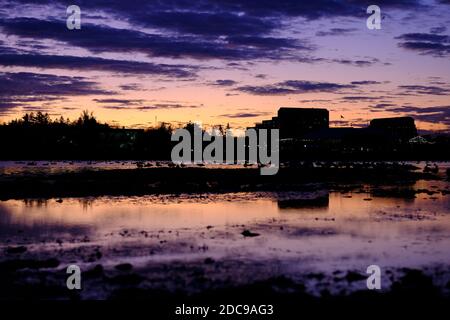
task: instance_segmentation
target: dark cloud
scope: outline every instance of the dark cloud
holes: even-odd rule
[[[95,57],[60,56],[54,55],[23,54],[0,54],[0,65],[7,66],[33,67],[50,69],[54,68],[63,69],[73,69],[87,71],[104,71],[131,74],[138,74],[157,75],[180,78],[190,78],[195,76],[195,72],[197,68],[185,65],[178,65],[158,64],[142,62],[106,59]]]
[[[430,95],[448,95],[450,94],[450,90],[445,88],[434,86],[414,85],[402,85],[397,87],[404,90],[406,94],[411,94]]]
[[[136,0],[131,3],[126,1],[86,0],[79,0],[75,3],[91,16],[96,11],[100,11],[106,16],[130,23],[134,30],[118,29],[84,23],[81,30],[70,32],[65,28],[65,21],[45,21],[29,18],[4,19],[0,24],[4,33],[39,39],[52,39],[88,49],[93,52],[141,52],[150,56],[178,58],[243,60],[260,59],[278,59],[298,56],[298,51],[312,49],[307,43],[301,43],[296,39],[275,36],[289,18],[301,17],[309,19],[342,17],[343,16],[366,16],[365,8],[372,3],[368,1],[325,0],[306,1],[290,0],[199,0],[195,1],[177,0]],[[420,7],[420,0],[385,0],[376,3],[384,8],[416,9]],[[10,5],[19,9],[18,3],[47,4],[59,5],[58,9],[67,6],[67,2],[63,0],[38,1],[30,0],[19,0]],[[334,28],[320,34],[344,34],[352,31],[352,29]],[[138,27],[146,27],[156,31],[152,34],[135,31]],[[360,60],[354,63],[358,66],[366,66],[369,62]]]
[[[110,98],[106,99],[94,99],[93,101],[100,103],[107,104],[139,104],[143,102],[145,100],[135,99],[121,99]]]
[[[421,121],[435,123],[439,123],[450,127],[450,105],[448,106],[440,106],[424,107],[408,106],[404,106],[396,108],[390,108],[389,111],[397,113],[406,114],[412,116],[416,119]]]
[[[417,51],[424,55],[430,55],[438,57],[441,57],[446,56],[450,54],[450,45],[440,44],[441,43],[421,42],[403,42],[405,43],[401,43],[398,45],[406,49],[414,51]]]
[[[120,89],[126,91],[138,91],[143,89],[139,83],[129,83],[131,84],[127,84],[121,85],[119,87]]]
[[[381,62],[379,61],[381,60],[374,58],[372,59],[364,60],[358,59],[354,60],[346,59],[332,59],[331,62],[332,62],[345,65],[349,65],[359,67],[368,67]],[[388,65],[388,63],[383,63],[386,65]]]
[[[192,109],[199,108],[203,107],[203,104],[198,105],[194,105],[190,104],[190,105],[185,104],[171,103],[157,103],[159,104],[154,104],[150,106],[145,106],[138,108],[141,109],[146,110],[151,109],[149,110],[158,109],[173,109],[188,108]]]
[[[226,38],[229,45],[238,45],[264,49],[290,48],[294,48],[294,47],[298,50],[311,50],[311,48],[305,45],[298,43],[295,39],[287,38],[280,38],[265,36],[264,37],[258,36],[231,36]]]
[[[24,104],[19,102],[5,101],[0,101],[0,115],[5,115],[11,113],[9,112],[14,112],[13,110],[23,105]]]
[[[396,37],[396,39],[399,39],[407,41],[417,41],[438,42],[450,42],[450,37],[445,35],[434,34],[426,33],[407,33],[409,34],[404,34],[400,36]]]
[[[294,58],[298,50],[306,50],[308,47],[294,39],[268,37],[264,36],[235,36],[215,38],[211,39],[188,35],[175,35],[153,34],[127,29],[120,29],[84,23],[82,30],[68,31],[62,21],[45,21],[32,18],[17,18],[0,21],[0,26],[5,34],[32,38],[57,40],[75,46],[87,49],[94,53],[107,52],[140,52],[152,57],[188,58],[199,59],[229,59],[240,60]]]
[[[38,110],[42,110],[45,108],[44,105],[49,105],[55,101],[63,102],[66,99],[63,97],[41,96],[13,96],[9,97],[6,95],[0,95],[0,115],[7,115],[16,113],[15,109],[20,108],[24,111],[29,111],[29,108],[42,108]],[[33,102],[37,102],[41,103],[41,106],[34,106],[28,104]]]
[[[83,77],[56,76],[56,75],[32,73],[27,72],[9,73],[2,72],[0,75],[0,97],[47,96],[65,96],[88,95],[102,95],[113,94],[113,92],[98,88],[98,83],[90,81]]]
[[[330,30],[324,31],[320,31],[316,32],[316,36],[322,37],[325,36],[336,36],[347,35],[357,30],[358,29],[352,28],[331,28]]]
[[[266,112],[237,112],[239,113],[225,114],[220,115],[220,117],[237,118],[250,118],[269,115],[272,113]]]
[[[421,54],[426,55],[430,55],[438,57],[442,57],[450,55],[450,36],[437,34],[433,33],[410,33],[404,34],[395,38],[405,41],[400,43],[399,42],[399,46],[406,49],[419,52]]]
[[[326,99],[304,99],[306,100],[301,100],[298,102],[303,103],[317,103],[332,102],[332,100]]]
[[[379,97],[363,96],[346,96],[341,98],[342,100],[351,101],[362,101],[375,100],[379,99]]]
[[[0,54],[16,54],[18,51],[16,49],[3,45],[3,42],[0,41]]]
[[[164,10],[150,10],[135,14],[129,16],[131,21],[149,27],[154,27],[177,32],[207,36],[215,36],[243,34],[248,35],[255,35],[267,33],[280,26],[279,21],[272,18],[258,17],[246,15],[242,15],[238,13],[220,11],[216,12],[177,11],[176,5]]]
[[[397,105],[390,103],[380,103],[373,106],[369,106],[372,108],[379,109],[383,109],[395,107]]]
[[[213,85],[218,86],[222,86],[226,87],[235,85],[239,82],[237,82],[233,80],[228,79],[225,79],[221,80],[217,80],[211,83]]]
[[[382,84],[382,82],[375,81],[369,80],[364,80],[362,81],[352,81],[351,84],[356,85],[375,85]]]
[[[445,26],[440,26],[438,27],[434,27],[430,29],[430,33],[442,33],[446,31],[447,31],[447,27]],[[450,0],[449,0],[449,4],[450,2]]]
[[[203,107],[203,104],[199,105],[191,105],[176,103],[156,103],[158,104],[147,105],[141,106],[143,105],[136,106],[132,104],[128,105],[112,105],[102,106],[103,108],[110,109],[120,110],[129,109],[145,111],[148,110],[169,109],[181,109],[185,108],[194,109]]]
[[[163,28],[173,31],[200,34],[219,34],[254,33],[275,28],[282,17],[302,17],[310,19],[315,19],[323,17],[358,16],[365,16],[365,9],[373,3],[368,0],[317,0],[313,1],[283,0],[274,1],[270,0],[198,0],[194,1],[178,0],[135,0],[131,3],[126,1],[96,0],[77,0],[76,4],[83,8],[99,10],[115,15],[130,22],[158,28]],[[376,4],[387,9],[416,9],[422,7],[420,0],[379,0]],[[55,3],[67,6],[67,1],[61,0],[38,1],[34,0],[14,0],[18,3]],[[448,0],[439,0],[444,4]],[[205,25],[212,26],[204,29]]]
[[[312,92],[337,92],[343,89],[351,89],[356,88],[356,85],[350,84],[342,84],[323,82],[315,82],[300,80],[289,80],[271,85],[253,86],[245,86],[239,87],[235,90],[255,95],[279,95],[296,94]]]

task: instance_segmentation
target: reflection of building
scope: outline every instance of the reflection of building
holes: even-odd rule
[[[296,198],[282,198],[277,199],[277,204],[279,209],[284,209],[282,210],[291,209],[311,209],[326,210],[329,206],[329,193],[327,189],[323,191],[318,191],[316,195],[312,197]]]

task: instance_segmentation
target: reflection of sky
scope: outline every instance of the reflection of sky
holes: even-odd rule
[[[279,106],[327,107],[334,125],[363,124],[369,118],[409,114],[416,118],[420,129],[445,129],[449,127],[450,94],[450,38],[449,34],[450,6],[446,0],[412,1],[397,0],[379,3],[383,17],[381,30],[367,30],[366,25],[365,1],[354,2],[324,0],[314,1],[282,0],[278,1],[208,0],[189,2],[178,0],[168,2],[150,1],[137,1],[130,5],[122,1],[77,1],[82,11],[82,30],[70,31],[65,28],[65,2],[57,0],[42,1],[39,5],[30,0],[11,1],[0,0],[0,115],[4,121],[20,116],[23,112],[42,110],[56,116],[75,117],[84,109],[92,110],[101,120],[131,126],[148,126],[160,121],[171,122],[201,121],[206,124],[230,124],[236,128],[273,116]]]
[[[55,239],[55,237],[82,237],[90,234],[91,227],[87,225],[67,223],[64,219],[55,220],[51,218],[46,218],[45,215],[36,214],[36,212],[45,212],[47,207],[47,201],[28,203],[23,203],[19,201],[12,202],[0,202],[0,243],[5,244],[5,242],[14,241],[18,238],[20,243],[25,242],[34,242],[38,243],[46,239]]]
[[[270,194],[263,197],[244,193],[220,195],[188,196],[105,197],[94,199],[66,199],[60,204],[54,200],[42,201],[23,201],[11,200],[0,203],[0,245],[4,245],[7,238],[22,243],[24,237],[37,246],[44,240],[53,246],[57,238],[62,240],[65,244],[80,241],[87,235],[91,244],[117,248],[131,243],[138,248],[147,248],[164,239],[173,245],[187,241],[210,247],[207,256],[219,256],[230,253],[245,257],[273,257],[302,259],[321,268],[340,269],[352,264],[365,265],[375,263],[385,266],[419,266],[423,264],[450,262],[449,245],[450,215],[450,204],[448,196],[437,195],[435,200],[422,193],[417,199],[407,200],[401,198],[375,197],[370,201],[364,201],[371,193],[367,193],[351,192],[345,194],[330,192],[327,205],[303,205],[287,209],[279,207],[279,202],[294,197],[298,199],[312,199],[312,194],[307,192]],[[435,184],[440,188],[449,187],[437,181],[428,182],[420,181],[413,188],[431,188]],[[240,234],[244,228],[259,233],[259,237],[244,239]],[[194,254],[187,255],[180,246],[180,256],[169,256],[175,258],[199,257]],[[162,251],[161,256],[141,257],[147,259],[170,258],[164,256],[169,252]],[[142,252],[138,250],[126,253],[130,259]],[[324,198],[327,191],[316,193],[319,198]],[[145,238],[142,232],[150,236]]]

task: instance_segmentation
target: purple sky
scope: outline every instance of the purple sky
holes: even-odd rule
[[[273,116],[280,106],[329,108],[332,124],[337,126],[364,125],[369,118],[408,115],[415,117],[419,129],[450,130],[450,0],[423,1],[405,0],[377,1],[223,0],[107,1],[103,0],[65,1],[0,0],[0,121],[8,121],[30,111],[45,111],[53,116],[76,117],[84,108],[93,111],[100,120],[131,127],[149,127],[160,121],[176,123],[199,121],[206,125],[231,124],[236,129]],[[367,7],[372,4],[380,6],[382,15],[381,30],[370,30],[366,27]],[[81,30],[67,30],[67,7],[73,3],[81,7]]]

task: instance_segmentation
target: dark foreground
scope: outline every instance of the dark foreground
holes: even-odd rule
[[[276,175],[270,176],[261,176],[259,168],[237,168],[233,169],[213,168],[188,168],[172,167],[113,170],[84,170],[72,172],[41,172],[25,173],[10,175],[0,174],[0,196],[1,200],[28,198],[77,197],[112,195],[136,195],[185,193],[259,191],[304,190],[307,183],[328,183],[332,184],[345,182],[382,183],[391,182],[395,184],[414,181],[421,179],[433,179],[438,175],[410,164],[375,162],[354,163],[350,162],[334,163],[330,164],[325,162],[317,166],[310,162],[296,166],[282,167]]]
[[[390,289],[381,292],[361,290],[350,293],[331,294],[325,289],[318,296],[307,293],[301,282],[296,282],[286,277],[271,278],[237,286],[214,284],[218,288],[210,288],[197,293],[173,292],[161,289],[140,289],[138,285],[150,280],[137,271],[119,272],[111,270],[104,270],[98,266],[84,273],[84,277],[88,279],[84,286],[114,287],[108,301],[82,301],[78,293],[61,289],[60,282],[64,282],[65,275],[62,271],[57,274],[51,271],[41,271],[38,276],[34,274],[34,283],[25,284],[19,277],[26,276],[26,273],[12,273],[10,268],[6,273],[2,264],[2,293],[8,292],[6,299],[11,295],[21,299],[6,303],[0,302],[3,310],[11,309],[17,317],[27,312],[47,318],[98,316],[103,317],[167,319],[295,319],[313,316],[344,316],[348,318],[372,318],[396,315],[404,317],[411,316],[435,317],[440,318],[448,310],[450,281],[444,289],[433,284],[433,278],[425,274],[420,270],[408,269],[399,270],[401,275],[393,283]],[[197,266],[187,265],[163,266],[161,272],[178,271],[173,277],[192,279],[185,285],[204,286],[208,281],[208,275],[201,272]],[[304,275],[305,282],[315,277],[319,284],[323,283],[327,286],[344,282],[362,281],[364,276],[356,273],[348,273],[331,279],[323,274],[310,274]],[[179,307],[208,307],[210,310],[207,316],[199,315],[188,315],[180,316],[175,313]],[[237,305],[255,306],[254,313],[239,315],[233,311]],[[31,268],[38,268],[37,264],[44,266],[51,261],[34,261]],[[64,299],[58,302],[54,299]]]

